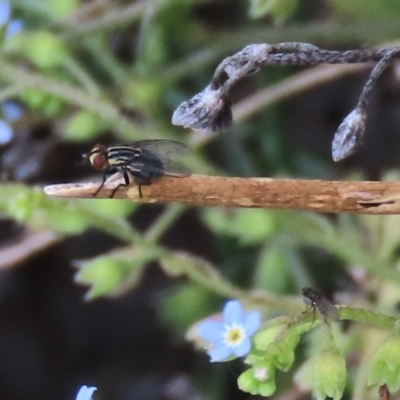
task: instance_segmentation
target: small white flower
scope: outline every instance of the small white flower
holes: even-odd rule
[[[268,373],[267,368],[263,367],[255,367],[254,370],[253,375],[254,373],[254,378],[260,381],[265,381],[269,378],[269,374]]]

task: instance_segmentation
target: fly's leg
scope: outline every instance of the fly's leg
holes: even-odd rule
[[[148,179],[138,178],[140,177],[135,177],[135,181],[138,186],[139,198],[143,198],[142,191],[141,189],[142,185],[151,185],[152,181]]]
[[[103,174],[102,182],[97,189],[93,194],[92,196],[94,197],[98,196],[97,195],[103,187],[104,185],[106,180],[107,174]]]
[[[121,183],[116,186],[113,190],[109,198],[113,198],[118,189],[122,186],[128,186],[130,184],[130,180],[127,172],[125,170],[123,173],[124,183]]]

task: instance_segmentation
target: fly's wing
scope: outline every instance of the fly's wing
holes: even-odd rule
[[[136,175],[138,174],[142,175],[146,175],[156,177],[160,177],[164,175],[174,177],[187,177],[192,174],[189,170],[182,166],[170,162],[163,164],[162,168],[152,165],[146,165],[144,169],[142,166],[138,166],[138,164],[131,164],[126,166],[126,170],[127,170]]]
[[[174,164],[175,163],[169,162],[171,163],[164,163],[164,166],[163,175],[174,177],[187,177],[191,175],[191,173],[189,170],[182,166]]]
[[[136,141],[131,144],[131,146],[148,150],[154,154],[165,164],[169,162],[173,159],[186,155],[189,151],[189,148],[185,144],[178,141],[172,140],[165,140],[161,139],[159,140],[148,140]]]
[[[316,307],[320,313],[324,315],[327,318],[334,321],[338,321],[340,318],[339,313],[335,306],[327,299],[323,297],[317,302],[316,303]]]
[[[173,159],[186,155],[189,151],[189,148],[183,143],[173,140],[165,140],[162,139],[158,140],[149,140],[135,141],[131,145],[139,149],[147,150],[160,160],[162,164],[162,170],[154,165],[148,165],[146,167],[150,173],[175,177],[186,177],[191,175],[191,172],[185,168],[172,162]]]

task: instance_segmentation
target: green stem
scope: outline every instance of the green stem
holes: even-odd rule
[[[64,62],[63,65],[73,77],[75,77],[77,80],[90,95],[94,97],[99,96],[100,90],[95,81],[91,77],[79,64],[73,57],[67,57]]]
[[[115,82],[122,84],[127,80],[128,80],[127,73],[123,66],[117,61],[115,57],[111,52],[109,47],[105,43],[103,37],[93,36],[83,38],[83,44],[87,51],[91,52],[93,56],[109,75],[113,78]]]
[[[177,80],[182,78],[188,75],[193,75],[196,71],[201,71],[213,62],[217,60],[221,53],[221,49],[216,49],[218,48],[210,49],[208,46],[206,49],[198,51],[184,59],[183,61],[174,63],[173,65],[165,67],[162,71],[159,71],[162,79],[165,84],[170,84]]]
[[[340,318],[342,320],[350,320],[356,322],[366,323],[375,327],[387,330],[396,331],[399,329],[399,320],[396,318],[382,314],[371,311],[358,308],[351,307],[345,306],[336,306],[339,312]]]
[[[183,213],[186,208],[185,206],[178,204],[174,204],[169,206],[165,209],[161,215],[151,226],[145,233],[145,240],[154,243],[156,243],[165,232],[176,219]]]
[[[141,17],[147,6],[148,1],[136,2],[124,7],[119,7],[104,13],[97,18],[96,19],[88,20],[83,23],[80,21],[70,23],[64,32],[60,35],[63,39],[72,40],[72,39],[77,40],[77,36],[84,36],[99,31],[105,31],[116,28],[120,28],[137,20]]]
[[[134,123],[130,120],[121,115],[119,109],[104,99],[94,98],[82,90],[74,86],[59,82],[48,78],[41,75],[26,71],[12,64],[2,60],[0,63],[0,76],[15,84],[18,84],[20,89],[35,88],[59,97],[70,103],[91,111],[97,114],[103,119],[112,121],[117,128],[124,132],[128,131],[131,135],[132,132],[139,131],[139,127],[135,127]]]
[[[7,100],[12,97],[16,96],[21,90],[21,89],[17,84],[15,85],[9,86],[5,88],[0,90],[0,102]]]
[[[185,275],[190,279],[196,283],[222,296],[237,298],[243,297],[244,292],[227,281],[224,278],[212,265],[205,260],[191,256],[190,254],[182,253],[171,253],[167,251],[160,260],[162,268],[170,275],[175,276]]]
[[[20,91],[30,88],[34,88],[58,97],[71,104],[75,104],[83,109],[91,111],[104,120],[112,122],[116,130],[120,131],[122,137],[128,140],[140,139],[145,135],[147,139],[155,139],[160,138],[150,126],[136,125],[134,121],[124,116],[116,106],[106,99],[98,97],[94,97],[78,87],[56,81],[38,74],[24,70],[13,64],[0,59],[0,77],[9,81],[13,84],[17,84]],[[183,164],[198,166],[192,169],[201,172],[209,172],[214,170],[196,154],[192,154],[188,160],[183,160]]]
[[[214,266],[207,261],[184,253],[171,253],[165,250],[165,254],[159,260],[163,268],[169,275],[174,276],[184,275],[194,282],[223,297],[241,299],[247,306],[259,308],[268,310],[279,311],[291,314],[302,311],[304,306],[299,296],[278,296],[266,291],[254,290],[244,290],[234,285],[225,279]]]
[[[383,331],[378,333],[375,329],[370,329],[363,333],[361,345],[359,349],[360,359],[358,363],[358,367],[356,370],[356,374],[354,382],[354,387],[352,395],[352,400],[363,400],[369,397],[368,394],[369,390],[368,385],[368,379],[371,367],[372,358],[381,344],[383,339],[386,335]]]
[[[387,331],[397,332],[400,331],[400,323],[398,319],[390,316],[359,308],[339,305],[336,305],[340,318],[340,320],[349,320],[355,322],[359,322],[367,324],[373,327]],[[305,312],[304,311],[295,316],[290,319],[280,317],[270,320],[263,324],[264,327],[270,327],[284,323],[293,326],[302,326],[311,323],[315,326],[324,321],[330,323],[331,321],[313,309]],[[295,304],[294,300],[291,301]]]
[[[342,236],[340,238],[336,237],[330,244],[326,243],[323,245],[328,249],[332,248],[334,253],[341,257],[349,263],[356,263],[362,266],[366,270],[372,273],[377,277],[383,280],[391,281],[400,284],[400,275],[398,271],[387,264],[386,260],[379,260],[370,254],[366,253],[364,249],[360,249],[357,245],[352,246],[348,244],[352,242],[345,239],[347,238]]]

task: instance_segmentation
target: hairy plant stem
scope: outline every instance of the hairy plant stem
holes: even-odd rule
[[[336,306],[339,312],[341,320],[350,320],[355,322],[359,322],[371,325],[372,326],[389,331],[400,332],[400,324],[397,318],[378,313],[371,311],[353,307],[343,306]]]
[[[43,76],[23,69],[1,59],[0,64],[0,77],[9,81],[13,84],[18,84],[19,90],[34,88],[49,93],[85,109],[93,112],[103,119],[112,121],[118,129],[125,132],[127,131],[131,132],[139,129],[139,127],[134,128],[134,123],[130,120],[123,116],[118,108],[103,98],[91,96],[85,91],[77,87],[48,78]]]
[[[166,207],[163,211],[161,215],[150,227],[146,232],[144,236],[146,241],[157,242],[160,238],[170,226],[186,209],[183,205],[173,204],[175,205],[170,205]]]

